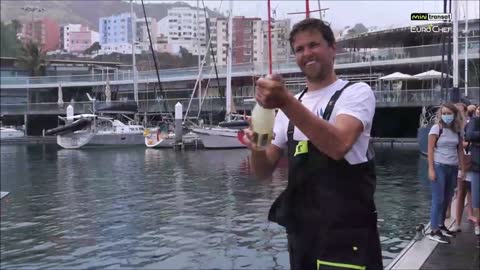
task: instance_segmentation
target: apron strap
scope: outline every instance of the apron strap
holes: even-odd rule
[[[354,83],[349,81],[346,85],[339,90],[337,90],[331,98],[326,107],[323,115],[323,119],[327,121],[329,120],[334,107],[338,99],[342,93],[344,89],[354,84]],[[288,141],[293,141],[294,126],[292,122],[290,120],[289,122],[287,132],[287,137]],[[298,99],[301,103],[301,99],[308,90],[307,86],[302,92],[298,98]]]

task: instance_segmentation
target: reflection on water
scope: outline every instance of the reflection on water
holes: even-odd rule
[[[54,146],[41,145],[37,146],[1,146],[1,188],[12,193],[7,201],[2,201],[1,216],[1,268],[93,268],[200,269],[288,269],[288,255],[283,228],[267,221],[267,213],[271,203],[285,186],[286,172],[284,168],[277,170],[272,182],[259,182],[250,176],[246,150],[179,152],[138,147],[119,149],[61,150]],[[416,151],[397,151],[377,153],[378,184],[376,197],[379,214],[381,235],[385,266],[407,244],[414,234],[414,228],[417,223],[426,221],[428,217],[428,188],[418,176],[418,168],[421,164]]]

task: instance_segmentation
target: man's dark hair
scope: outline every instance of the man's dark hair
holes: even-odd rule
[[[313,18],[307,18],[295,24],[292,29],[290,33],[289,39],[290,45],[293,51],[293,43],[296,35],[301,32],[315,30],[322,34],[323,38],[327,41],[328,44],[331,48],[335,43],[335,38],[332,30],[328,24],[323,21],[319,19]]]

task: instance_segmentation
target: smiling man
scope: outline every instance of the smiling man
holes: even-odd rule
[[[244,139],[251,150],[251,164],[256,177],[265,178],[271,175],[285,150],[289,161],[288,184],[286,190],[279,196],[270,209],[269,220],[286,227],[291,269],[322,269],[327,268],[382,269],[382,260],[377,225],[377,218],[374,200],[376,180],[375,167],[368,151],[370,135],[375,108],[375,97],[370,87],[364,83],[353,83],[338,79],[333,68],[336,49],[336,45],[332,29],[321,20],[310,18],[297,23],[292,29],[289,40],[298,65],[307,78],[306,89],[295,97],[290,93],[278,75],[273,75],[257,80],[256,101],[265,108],[279,108],[274,127],[275,139],[265,150],[256,149],[252,141],[252,129],[246,129]]]

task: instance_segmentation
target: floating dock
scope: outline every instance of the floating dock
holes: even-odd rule
[[[430,231],[430,223],[425,227],[424,236],[419,239],[412,240],[403,250],[385,269],[389,270],[414,269],[423,269],[427,270],[442,269],[477,269],[480,264],[480,249],[476,247],[477,236],[474,235],[474,226],[472,222],[467,221],[466,217],[467,215],[465,208],[461,228],[462,232],[456,233],[456,237],[450,238],[451,244],[441,244],[427,238]],[[445,221],[445,225],[449,228],[454,224],[455,220],[456,199],[451,204],[451,217]]]

